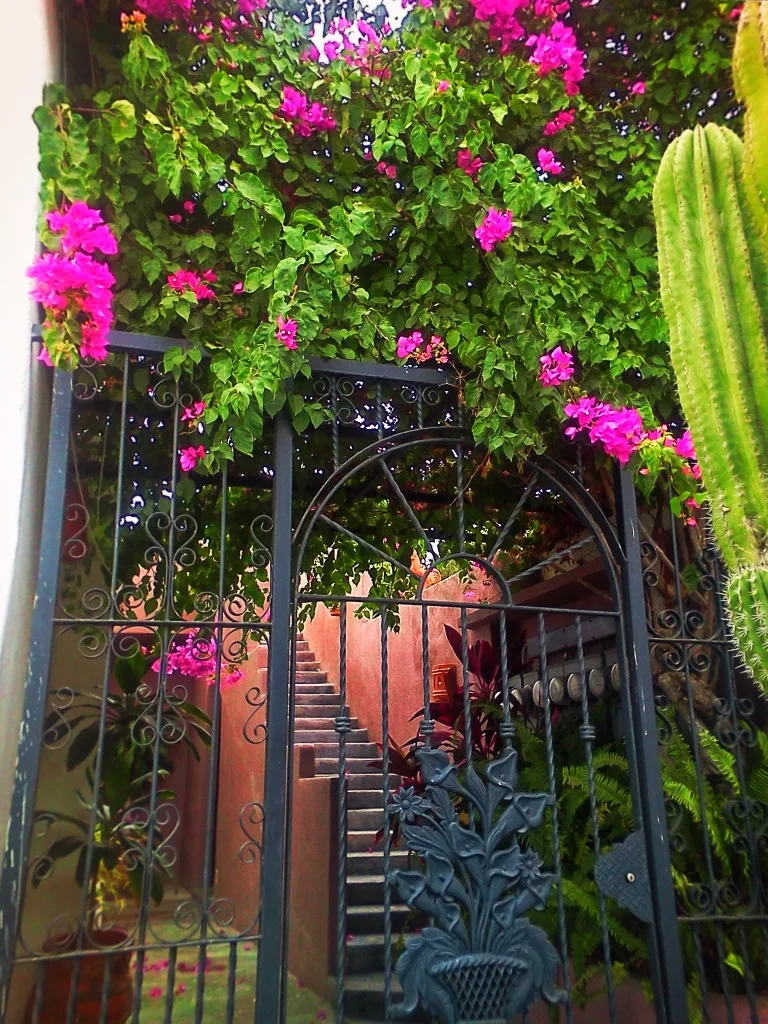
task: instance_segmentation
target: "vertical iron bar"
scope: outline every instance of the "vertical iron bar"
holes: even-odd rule
[[[111,985],[112,957],[108,955],[105,958],[105,966],[99,1020],[99,1024],[109,1024],[109,1002]]]
[[[708,990],[707,986],[706,973],[701,945],[700,928],[698,923],[693,923],[691,926],[693,934],[698,972],[699,980],[699,987],[702,1004],[702,1008],[704,1020],[704,1024],[712,1024],[709,1008]]]
[[[337,1021],[344,1022],[344,987],[346,960],[346,924],[347,914],[346,895],[347,873],[347,826],[348,784],[346,766],[346,739],[349,728],[349,718],[346,705],[347,681],[346,677],[347,661],[347,603],[342,601],[340,611],[339,675],[340,682],[339,715],[336,722],[339,744],[338,850],[337,883],[337,943],[336,986]]]
[[[90,882],[93,864],[97,809],[99,805],[104,759],[104,741],[107,719],[109,684],[113,660],[113,643],[108,643],[105,653],[95,761],[93,769],[93,801],[89,816],[88,835],[84,873],[83,893],[81,903],[81,926],[77,933],[76,948],[78,952],[82,950],[88,928],[88,906],[90,894]],[[124,475],[125,438],[127,415],[130,359],[127,353],[123,355],[123,373],[114,522],[112,562],[110,577],[109,604],[106,610],[107,616],[117,616],[116,594],[118,577],[120,545],[121,505]],[[67,1012],[67,1024],[74,1024],[77,998],[81,966],[81,958],[75,958]],[[108,430],[108,421],[105,421],[103,429]]]
[[[35,990],[35,996],[31,1024],[39,1024],[43,1006],[45,986],[45,981],[47,970],[47,962],[43,961],[37,964],[37,974]]]
[[[219,625],[215,630],[216,640],[214,675],[214,705],[211,729],[211,744],[209,756],[205,842],[202,888],[201,938],[206,940],[208,932],[208,917],[213,885],[217,811],[218,777],[221,735],[221,675],[223,667],[223,649],[224,627]],[[228,468],[225,464],[222,474],[218,586],[216,618],[223,622],[225,616],[224,609],[227,545]],[[195,1024],[202,1024],[204,1008],[205,970],[206,945],[201,945],[199,955],[194,1018]]]
[[[332,374],[329,379],[330,383],[332,420],[332,444],[333,464],[334,470],[338,469],[340,465],[339,446],[338,402],[338,397],[337,390],[339,378]]]
[[[61,537],[68,465],[68,441],[72,404],[71,374],[56,368],[54,374],[41,537],[35,599],[32,611],[30,645],[24,697],[2,869],[0,873],[0,1020],[4,1020],[24,892],[26,866],[35,804],[53,640],[53,621],[58,588]]]
[[[502,721],[500,725],[500,734],[504,751],[510,750],[515,734],[515,726],[511,722],[508,665],[506,609],[499,612],[500,669],[501,673],[502,697]]]
[[[626,692],[622,696],[630,707],[640,787],[639,792],[654,920],[650,934],[657,953],[651,958],[656,1006],[666,1024],[685,1024],[689,1021],[684,971],[676,911],[664,801],[648,642],[639,536],[639,527],[633,477],[628,469],[617,469],[615,479],[619,537],[627,560],[621,578],[623,606],[622,619],[628,675],[623,681]]]
[[[558,814],[550,699],[550,694],[544,614],[538,613],[538,633],[540,653],[540,665],[544,706],[546,759],[551,800],[551,811],[553,855],[557,877],[557,911],[560,945],[560,952],[564,984],[567,1000],[565,1006],[566,1024],[572,1024],[573,1017],[570,976],[568,961],[568,948],[561,866]]]
[[[575,619],[578,667],[580,680],[581,698],[581,718],[580,735],[583,742],[587,769],[590,812],[595,862],[600,854],[600,843],[593,759],[593,743],[595,739],[595,730],[590,721],[587,680],[585,666],[581,618],[578,614]],[[611,953],[611,946],[605,900],[602,891],[598,885],[597,890],[602,942],[604,957],[609,1016],[611,1024],[617,1024]]]
[[[424,707],[424,715],[419,729],[427,749],[431,748],[431,738],[435,728],[431,713],[431,694],[430,675],[428,606],[421,601],[421,629],[422,649],[421,653],[422,663],[422,683]]]
[[[391,993],[392,973],[391,924],[391,895],[390,858],[391,842],[389,796],[390,769],[389,762],[389,733],[388,624],[389,606],[385,604],[381,610],[381,672],[382,694],[382,726],[384,825],[383,848],[384,892],[384,984],[385,1022],[389,1024],[392,1018]]]
[[[290,415],[283,409],[275,419],[274,459],[272,583],[271,594],[271,638],[267,690],[267,752],[265,774],[263,843],[264,849],[261,883],[261,937],[257,969],[256,1021],[272,1024],[282,1024],[284,1019],[283,990],[283,952],[287,942],[286,915],[286,881],[284,865],[290,832],[290,819],[287,811],[292,765],[291,734],[291,670],[292,576],[291,552],[293,471],[293,435]]]
[[[225,1024],[233,1024],[234,1021],[235,1007],[236,972],[237,968],[237,941],[231,941],[229,949],[227,998],[225,1020]]]
[[[164,1012],[164,1024],[172,1024],[172,1020],[175,990],[176,965],[178,950],[178,946],[172,946],[169,950],[169,963],[166,981],[166,992]]]
[[[472,732],[470,684],[469,679],[467,627],[467,615],[466,608],[462,607],[460,611],[462,673],[465,744],[465,753],[467,768],[471,765],[472,755]]]

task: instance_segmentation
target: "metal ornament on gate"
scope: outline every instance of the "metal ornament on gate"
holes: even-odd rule
[[[641,830],[630,834],[627,839],[613,847],[609,852],[599,857],[595,865],[594,874],[596,883],[604,895],[611,897],[621,906],[629,910],[639,919],[648,923],[653,922],[653,912],[645,848],[645,839]]]
[[[449,1024],[502,1024],[530,1007],[540,997],[557,1004],[566,998],[554,981],[560,958],[544,931],[527,921],[526,912],[545,907],[556,875],[541,871],[541,859],[533,850],[522,850],[514,837],[540,826],[551,800],[547,793],[518,793],[517,751],[511,749],[486,767],[484,779],[469,765],[461,783],[457,767],[443,751],[422,748],[417,755],[427,787],[423,797],[407,787],[391,801],[410,851],[424,858],[425,871],[393,871],[392,878],[408,906],[428,913],[435,923],[410,939],[395,968],[404,992],[404,1003],[397,1008],[399,1017],[411,1015],[420,1005]],[[452,798],[457,795],[468,809],[469,824],[462,823]]]

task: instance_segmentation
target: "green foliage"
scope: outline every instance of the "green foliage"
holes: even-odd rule
[[[100,206],[119,234],[117,313],[120,327],[188,338],[192,348],[169,356],[166,366],[176,374],[209,351],[207,441],[212,459],[226,460],[234,447],[247,452],[265,422],[285,401],[284,379],[306,370],[307,355],[394,360],[397,335],[415,328],[442,334],[458,369],[477,438],[506,456],[543,446],[559,417],[556,400],[535,382],[540,353],[558,342],[578,353],[581,384],[603,397],[666,418],[674,412],[663,322],[659,314],[650,196],[662,138],[710,111],[695,96],[720,95],[715,114],[725,115],[730,24],[722,4],[706,0],[692,13],[664,0],[650,32],[646,12],[622,0],[606,11],[574,6],[573,18],[592,67],[582,97],[568,98],[557,75],[539,78],[524,52],[501,56],[488,45],[488,30],[464,11],[449,33],[432,10],[415,12],[383,61],[391,77],[377,82],[339,60],[329,67],[300,60],[306,29],[274,14],[260,37],[230,44],[217,35],[204,44],[182,30],[119,33],[114,11],[92,31],[90,59],[96,83],[66,91],[53,86],[39,112],[44,205],[82,198]],[[329,106],[340,126],[327,140],[293,138],[289,126],[275,116],[284,82]],[[486,256],[475,243],[474,228],[490,205],[513,210],[516,226],[510,240]],[[188,265],[218,273],[216,302],[168,292],[166,275]],[[539,180],[535,153],[547,142],[570,169],[562,179]],[[569,106],[576,110],[576,125],[548,142],[541,131],[554,112]],[[273,336],[278,314],[299,322],[299,349],[289,353]],[[456,166],[456,150],[464,144],[487,161],[475,183]],[[605,48],[620,29],[640,41],[630,56]],[[310,404],[291,409],[298,426],[305,429],[322,413]],[[646,97],[630,97],[625,82],[640,72],[649,83]],[[375,172],[381,159],[398,165],[397,182]],[[179,224],[168,222],[191,199],[197,208]],[[434,88],[444,78],[452,84],[447,94]]]
[[[731,131],[712,125],[686,132],[670,145],[663,158],[654,191],[664,308],[670,325],[671,353],[683,408],[695,438],[715,535],[731,574],[727,597],[733,630],[746,663],[761,687],[768,688],[768,583],[765,566],[768,523],[768,290],[766,175],[763,153],[767,140],[764,115],[768,100],[768,63],[765,56],[768,37],[768,18],[759,2],[748,0],[741,19],[736,51],[736,81],[747,104],[746,145]]]

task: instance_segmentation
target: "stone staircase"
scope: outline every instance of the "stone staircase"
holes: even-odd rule
[[[347,950],[345,980],[345,1023],[351,1024],[355,1021],[384,1021],[384,860],[381,844],[374,847],[376,833],[384,824],[382,775],[370,762],[382,756],[356,718],[351,719],[351,730],[346,737],[346,761],[348,780],[347,884]],[[314,746],[316,775],[338,775],[338,736],[333,726],[339,710],[339,699],[306,640],[300,635],[297,644],[295,726],[294,743]],[[394,902],[398,893],[393,892],[391,920],[393,945],[401,933],[409,908]],[[407,852],[393,851],[390,858],[391,868],[406,866]],[[399,998],[399,988],[393,974],[392,997]],[[399,777],[391,777],[390,789],[399,784]]]

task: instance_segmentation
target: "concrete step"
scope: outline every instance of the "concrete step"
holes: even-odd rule
[[[383,793],[383,778],[379,770],[370,770],[360,775],[356,775],[354,771],[350,769],[350,774],[348,778],[348,791],[351,792],[367,790],[377,790]],[[393,775],[391,775],[389,781],[389,790],[393,791],[398,788],[401,783],[401,777]]]
[[[378,830],[383,826],[385,817],[383,807],[378,808],[366,809],[348,809],[348,828],[353,831],[367,830],[371,829]]]
[[[314,743],[316,747],[316,754],[322,757],[320,749],[332,746],[334,752],[339,752],[338,738],[334,744],[323,742],[334,736],[332,720],[329,728],[304,728],[306,720],[302,720],[300,724],[302,728],[295,730],[294,737],[296,743]],[[367,746],[368,733],[366,729],[352,729],[347,735],[347,751],[350,747]]]
[[[305,651],[310,649],[310,645],[308,641],[301,639],[302,640],[297,640],[296,645],[296,651]]]
[[[370,765],[370,758],[354,758],[348,757],[346,763],[349,776],[364,774],[370,774],[379,780],[379,785],[381,785],[381,775],[379,770]],[[338,756],[331,757],[317,758],[315,764],[315,770],[317,775],[338,775]]]
[[[378,814],[383,814],[384,799],[383,792],[378,789],[371,789],[362,791],[358,790],[354,791],[348,791],[347,806],[349,810],[366,809],[378,809]]]
[[[384,994],[385,988],[383,971],[345,975],[345,1024],[351,1024],[348,1014],[361,1021],[382,1022],[387,1019]],[[393,969],[391,977],[390,994],[390,1006],[393,1010],[402,999],[402,991]],[[429,1021],[429,1016],[408,1017],[408,1020]],[[396,1012],[391,1012],[390,1020],[398,1019]]]
[[[383,971],[385,962],[385,947],[383,934],[364,935],[350,936],[347,942],[346,951],[346,977],[356,974]]]
[[[314,666],[319,664],[313,651],[306,649],[301,650],[297,649],[296,654],[296,662],[301,665],[301,671],[305,671],[309,670],[308,666]]]
[[[296,728],[303,730],[323,730],[325,738],[329,732],[335,732],[334,715],[329,714],[326,718],[308,714],[305,709],[301,709],[306,713],[300,715],[297,708],[296,723]],[[350,720],[350,727],[353,731],[360,729],[358,721],[355,717]],[[365,732],[367,738],[367,730],[359,730]]]
[[[333,695],[319,695],[325,702],[318,704],[299,703],[299,701],[303,702],[308,695],[298,695],[295,708],[296,718],[315,718],[324,721],[332,721],[334,717],[338,714],[339,705],[337,697]]]
[[[376,848],[375,843],[377,830],[368,829],[366,830],[348,830],[347,839],[347,847],[350,852],[373,852]]]
[[[304,671],[297,668],[295,675],[295,681],[297,685],[297,691],[300,692],[300,684],[327,683],[327,672],[323,671]]]
[[[347,935],[380,934],[382,930],[384,911],[383,906],[376,904],[372,905],[351,906],[347,908],[346,921]],[[410,910],[406,905],[394,904],[391,911],[391,917],[393,936],[398,934],[403,929]]]
[[[305,696],[320,695],[330,696],[334,693],[332,685],[322,680],[315,681],[297,682],[295,690],[298,704],[302,701],[299,699]]]
[[[371,905],[380,903],[383,908],[384,898],[384,874],[378,875],[348,877],[346,890],[348,906]],[[394,883],[390,883],[389,889],[390,893],[390,905],[398,901],[399,897],[399,891]]]
[[[347,875],[348,879],[374,875],[383,876],[384,868],[384,858],[382,844],[377,844],[372,853],[364,852],[348,852],[347,857]],[[406,850],[398,850],[390,852],[390,870],[408,870],[408,854]],[[415,859],[412,865],[415,866]]]
[[[369,742],[348,742],[346,745],[346,755],[348,759],[353,758],[357,759],[368,758],[372,760],[376,759],[378,753],[378,749],[374,743]],[[339,746],[337,742],[319,742],[315,744],[317,758],[323,758],[338,757]]]
[[[296,693],[296,711],[297,715],[301,714],[300,707],[312,707],[312,714],[324,714],[335,715],[338,711],[339,704],[338,695],[334,696],[330,683],[323,686],[313,686],[308,691],[304,689]]]

